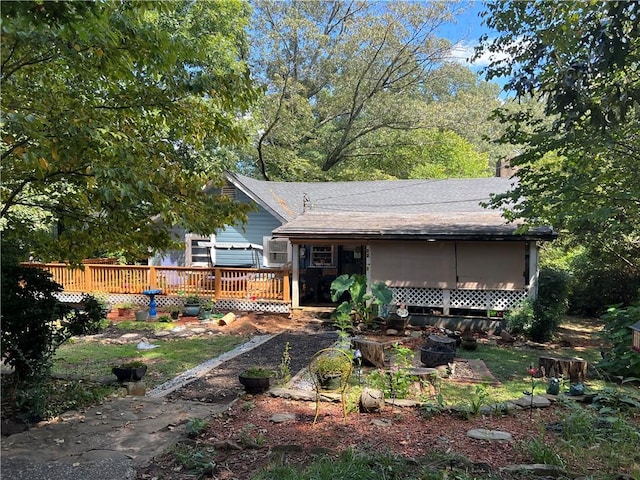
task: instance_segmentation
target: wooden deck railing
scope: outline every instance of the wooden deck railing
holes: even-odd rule
[[[26,266],[41,268],[51,273],[54,280],[62,286],[65,292],[73,292],[123,294],[138,294],[150,289],[161,289],[165,295],[189,295],[212,296],[215,300],[227,299],[269,300],[290,302],[290,276],[288,270],[241,268],[210,268],[87,264],[80,268],[74,268],[62,263],[22,263]]]

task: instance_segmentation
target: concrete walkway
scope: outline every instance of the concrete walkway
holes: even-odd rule
[[[59,419],[2,439],[0,445],[1,451],[0,478],[16,480],[135,480],[136,469],[149,464],[152,459],[180,440],[186,437],[184,424],[191,418],[204,419],[227,410],[234,400],[227,404],[207,404],[185,401],[167,401],[163,396],[222,363],[268,340],[273,336],[262,336],[244,344],[216,359],[212,359],[177,379],[154,390],[144,397],[113,398],[100,405],[81,412],[71,411],[62,415]]]

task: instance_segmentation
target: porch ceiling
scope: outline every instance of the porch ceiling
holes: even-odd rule
[[[542,227],[516,234],[518,224],[506,222],[499,212],[453,212],[441,213],[397,214],[366,212],[332,213],[322,212],[308,212],[297,217],[288,223],[274,230],[274,236],[288,238],[292,240],[301,239],[352,240],[356,239],[369,240],[389,240],[393,239],[418,240],[547,240],[554,239],[557,235],[550,227]]]

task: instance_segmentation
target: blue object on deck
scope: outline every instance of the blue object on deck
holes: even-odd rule
[[[155,295],[158,295],[162,293],[162,289],[154,289],[152,290],[146,290],[142,292],[145,295],[149,296],[150,300],[150,305],[149,303],[150,308],[149,313],[150,318],[154,318],[155,319],[157,315],[156,308]]]

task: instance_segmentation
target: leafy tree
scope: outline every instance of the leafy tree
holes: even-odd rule
[[[78,260],[98,250],[123,250],[128,259],[146,257],[151,251],[166,249],[172,244],[171,226],[181,226],[193,232],[207,233],[244,217],[245,208],[221,196],[202,194],[206,181],[220,182],[219,165],[226,161],[215,154],[216,150],[245,141],[244,129],[238,120],[257,98],[243,57],[247,49],[244,30],[249,18],[247,5],[239,0],[214,2],[7,2],[2,9],[1,138],[2,178],[0,219],[5,234],[26,245],[37,258]],[[204,146],[209,146],[209,157],[198,154]]]
[[[455,5],[442,2],[386,2],[382,4],[367,2],[309,2],[295,1],[279,2],[266,0],[256,2],[253,43],[256,77],[265,84],[267,94],[258,114],[263,125],[256,143],[261,174],[266,178],[282,178],[293,172],[288,171],[294,161],[301,170],[316,165],[310,172],[320,174],[349,159],[366,159],[375,154],[375,137],[388,131],[416,129],[421,120],[414,113],[426,75],[444,60],[450,49],[449,42],[435,36],[435,29],[450,18]]]
[[[639,175],[640,133],[640,77],[637,72],[640,61],[640,4],[636,2],[496,2],[488,2],[485,17],[486,24],[501,33],[494,41],[484,37],[477,54],[500,53],[486,70],[488,78],[507,77],[507,86],[521,99],[532,98],[544,104],[547,119],[543,120],[527,111],[514,112],[502,111],[496,115],[509,127],[501,142],[523,145],[522,151],[510,161],[518,170],[519,182],[508,194],[496,196],[490,204],[495,207],[506,207],[510,218],[521,217],[532,223],[550,223],[569,232],[595,256],[606,258],[608,263],[628,270],[637,278],[640,267],[640,182],[634,181]]]

